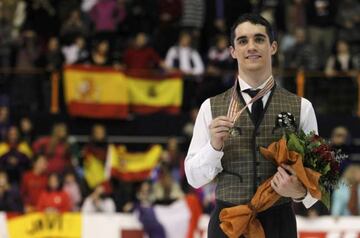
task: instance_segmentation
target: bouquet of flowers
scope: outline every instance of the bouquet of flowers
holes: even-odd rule
[[[317,135],[313,132],[306,134],[303,132],[297,132],[297,127],[294,118],[290,113],[285,112],[279,114],[276,120],[276,126],[274,130],[282,130],[283,136],[280,140],[272,143],[266,148],[261,147],[260,151],[264,158],[271,161],[278,166],[282,164],[288,164],[295,172],[298,179],[313,197],[319,199],[329,208],[330,202],[330,197],[329,192],[337,186],[339,179],[339,166],[342,160],[346,158],[340,151],[334,150],[326,140]],[[242,235],[249,237],[266,238],[261,224],[256,217],[256,213],[264,211],[271,207],[279,200],[281,196],[275,192],[271,185],[272,176],[260,185],[249,203],[232,207],[222,209],[219,216],[221,222],[220,227],[228,237],[234,238]]]
[[[323,138],[312,132],[306,134],[302,131],[296,133],[296,126],[294,118],[290,113],[282,113],[278,115],[277,124],[277,128],[281,128],[286,138],[289,151],[294,151],[301,154],[304,167],[308,168],[320,173],[319,185],[321,192],[321,200],[329,210],[330,204],[330,192],[334,190],[338,185],[340,177],[340,163],[348,157],[340,151],[342,150],[332,148],[331,144]]]

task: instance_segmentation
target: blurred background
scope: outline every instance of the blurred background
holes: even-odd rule
[[[273,59],[273,72],[277,83],[292,92],[309,99],[315,108],[320,134],[350,156],[341,166],[343,180],[353,186],[340,186],[332,195],[332,210],[327,210],[320,202],[307,211],[301,204],[293,204],[299,220],[299,230],[307,226],[308,218],[323,222],[318,233],[315,227],[298,235],[302,237],[326,237],[322,227],[332,227],[338,232],[347,230],[336,220],[340,216],[346,216],[346,224],[359,224],[360,188],[360,8],[360,0],[207,0],[0,0],[0,211],[5,212],[0,215],[0,237],[32,237],[40,231],[51,237],[56,230],[57,237],[71,237],[64,235],[67,229],[77,233],[73,237],[205,237],[206,223],[214,203],[214,183],[199,189],[192,189],[186,182],[183,165],[198,110],[204,100],[225,90],[233,85],[237,67],[228,50],[230,28],[237,17],[246,12],[258,12],[274,25],[280,49]],[[26,226],[34,221],[48,221],[48,212],[72,212],[80,216],[74,218],[60,217],[65,224],[72,219],[81,219],[76,229],[46,225],[31,229]],[[95,231],[94,224],[103,224],[107,231]],[[19,224],[25,224],[24,233],[18,233]],[[98,220],[92,220],[92,213],[102,214]],[[171,215],[172,219],[161,218]]]

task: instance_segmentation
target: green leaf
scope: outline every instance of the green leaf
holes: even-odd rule
[[[330,211],[330,196],[329,192],[325,191],[325,189],[321,186],[320,185],[321,195],[321,202],[326,206],[329,211]]]
[[[323,170],[322,173],[324,175],[330,171],[331,167],[330,168],[330,163],[328,163]]]
[[[289,151],[294,151],[300,153],[302,155],[304,155],[304,149],[299,139],[296,135],[297,134],[292,133],[289,135],[289,139],[287,144]]]

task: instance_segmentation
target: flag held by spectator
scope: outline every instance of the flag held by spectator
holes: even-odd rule
[[[146,114],[158,112],[164,112],[168,113],[173,114],[179,113],[181,108],[183,93],[183,83],[182,78],[178,75],[149,75],[143,74],[127,73],[128,82],[130,110],[133,112],[141,114]]]
[[[84,164],[84,176],[87,183],[90,188],[93,189],[98,185],[102,183],[106,180],[105,175],[105,169],[104,162],[97,158],[93,155],[88,153],[85,157]]]
[[[125,146],[121,146],[109,145],[107,157],[107,163],[106,167],[107,169],[106,178],[113,177],[118,178],[124,181],[140,181],[148,179],[152,171],[156,166],[161,156],[163,150],[161,145],[153,145],[149,150],[145,152],[141,152],[133,153],[127,151]]]
[[[118,118],[120,119],[128,117],[128,98],[127,81],[124,74],[111,68],[101,67],[71,66],[66,66],[64,72],[64,87],[65,99],[70,116],[78,116],[94,118]]]

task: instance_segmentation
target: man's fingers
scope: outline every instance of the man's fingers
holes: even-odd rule
[[[296,172],[295,171],[291,166],[286,164],[282,164],[281,167],[282,167],[292,175],[295,175],[296,177]]]
[[[271,180],[271,185],[274,190],[277,190],[277,186],[275,182],[273,181],[275,180]]]
[[[232,122],[220,120],[216,120],[218,121],[213,121],[213,122],[210,126],[210,128],[214,128],[218,127],[225,126],[230,128],[233,127],[234,124]]]
[[[220,116],[214,119],[215,120],[220,120],[225,121],[232,122],[231,118],[230,118],[226,116]]]
[[[289,177],[289,176],[285,169],[280,166],[278,168],[278,174],[280,174],[281,178],[286,179]]]
[[[276,173],[273,178],[274,179],[272,179],[275,183],[277,187],[281,182],[281,178],[279,177],[279,173]]]
[[[212,131],[215,133],[225,132],[229,132],[230,128],[228,127],[222,126],[220,127],[212,128]]]

